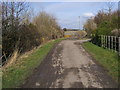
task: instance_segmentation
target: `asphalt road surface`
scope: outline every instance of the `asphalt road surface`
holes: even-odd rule
[[[27,79],[21,87],[26,88],[113,88],[118,87],[114,80],[108,75],[106,70],[102,67],[94,60],[92,58],[84,49],[80,44],[88,40],[63,40],[63,41],[56,45],[49,53],[45,59],[39,66],[40,67],[36,68],[32,75],[28,78]]]

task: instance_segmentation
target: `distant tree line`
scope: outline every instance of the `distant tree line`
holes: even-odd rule
[[[23,53],[30,50],[44,42],[50,40],[62,37],[62,34],[61,29],[57,22],[55,17],[51,15],[50,14],[43,11],[38,14],[39,15],[32,17],[34,16],[30,13],[34,13],[33,12],[30,8],[28,3],[24,2],[1,2],[2,10],[0,10],[0,14],[2,17],[2,54],[6,56],[6,57],[10,57],[16,49],[19,53]]]
[[[88,38],[89,36],[90,38],[91,34],[95,34],[96,36],[99,35],[109,35],[116,36],[120,36],[120,29],[119,27],[120,21],[119,17],[120,19],[119,14],[120,16],[120,11],[118,10],[112,11],[113,5],[113,3],[109,3],[111,2],[107,3],[108,9],[103,9],[98,12],[95,16],[96,17],[93,17],[87,20],[85,24],[84,25],[84,29],[86,30]]]

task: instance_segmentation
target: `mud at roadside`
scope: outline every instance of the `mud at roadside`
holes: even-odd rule
[[[31,76],[27,78],[26,82],[22,85],[19,87],[24,88],[47,88],[51,86],[56,79],[57,78],[59,78],[59,74],[61,70],[59,69],[63,69],[61,67],[61,61],[60,63],[61,56],[61,52],[63,48],[61,44],[59,43],[55,45],[51,51],[50,51],[46,57],[39,66],[39,67],[35,69],[35,70]]]

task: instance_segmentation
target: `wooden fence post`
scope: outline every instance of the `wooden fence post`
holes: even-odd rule
[[[108,36],[108,48],[110,51],[110,36]]]
[[[104,49],[105,47],[105,34],[104,36]]]
[[[106,34],[105,36],[105,49],[106,47]]]
[[[118,52],[120,57],[120,37],[118,37],[118,41],[119,45],[118,44],[119,51]]]
[[[107,47],[107,41],[108,43],[107,38],[107,34],[106,37],[106,49]]]
[[[113,36],[111,36],[111,48],[113,52]]]
[[[103,35],[101,35],[101,45],[103,48]]]
[[[106,34],[105,36],[105,49],[106,47]]]
[[[117,42],[118,44],[118,51],[120,57],[120,37],[118,37],[118,43],[117,41],[117,37],[115,36],[109,36],[105,35],[101,35],[98,37],[99,43],[100,41],[100,46],[104,48],[108,48],[110,50],[111,48],[113,52],[114,51],[117,52]]]
[[[116,51],[116,36],[114,37],[115,41],[114,39],[115,43],[114,41],[115,45],[114,44],[115,47],[115,53]]]
[[[102,36],[103,38],[103,49],[104,47],[104,35]]]

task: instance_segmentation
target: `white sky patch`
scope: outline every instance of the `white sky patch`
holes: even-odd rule
[[[88,13],[87,13],[82,14],[86,17],[93,17],[94,15],[94,14],[90,12]]]

